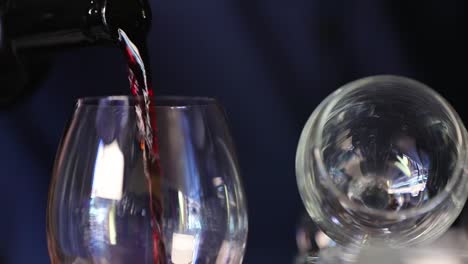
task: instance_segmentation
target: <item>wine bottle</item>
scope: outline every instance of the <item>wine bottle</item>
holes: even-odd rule
[[[135,39],[146,37],[151,23],[151,12],[147,0],[43,0],[39,1],[29,0],[0,0],[0,79],[2,86],[0,93],[0,106],[4,106],[16,101],[37,86],[36,83],[47,74],[48,59],[58,50],[79,47],[99,45],[118,47],[119,43],[118,29],[124,30]]]

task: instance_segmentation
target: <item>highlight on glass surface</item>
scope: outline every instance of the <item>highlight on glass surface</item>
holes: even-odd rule
[[[242,262],[248,229],[246,204],[233,144],[222,109],[214,99],[204,98],[164,97],[156,99],[151,109],[157,116],[158,158],[144,162],[144,141],[138,109],[142,98],[120,96],[118,97],[86,98],[78,100],[74,113],[63,137],[56,159],[50,191],[47,218],[47,232],[50,256],[52,264],[105,263],[145,263],[202,264],[216,263],[237,264]]]
[[[365,78],[347,84],[330,95],[316,108],[304,128],[299,142],[296,159],[296,173],[299,190],[306,208],[315,223],[332,239],[340,245],[361,247],[365,245],[382,243],[386,246],[397,247],[431,241],[445,232],[459,215],[467,198],[467,136],[465,128],[456,112],[440,95],[422,83],[404,77],[383,75]]]

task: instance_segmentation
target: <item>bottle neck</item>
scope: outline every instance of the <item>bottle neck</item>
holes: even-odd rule
[[[43,0],[39,1],[31,0],[10,0],[0,5],[5,9],[1,15],[5,38],[10,44],[14,50],[18,50],[42,48],[66,48],[70,46],[98,45],[115,44],[118,38],[117,29],[121,28],[128,32],[144,36],[148,33],[151,16],[150,10],[146,2],[142,0]]]

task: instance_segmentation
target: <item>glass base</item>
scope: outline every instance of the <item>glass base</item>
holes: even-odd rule
[[[392,264],[457,264],[468,263],[468,237],[464,230],[454,229],[450,229],[447,233],[437,240],[427,245],[400,249],[369,247],[357,250],[336,246],[322,248],[317,251],[306,253],[296,257],[295,264]]]

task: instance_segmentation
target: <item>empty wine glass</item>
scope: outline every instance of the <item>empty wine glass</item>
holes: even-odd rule
[[[246,205],[233,145],[222,109],[214,99],[200,98],[168,97],[156,99],[152,109],[157,115],[159,151],[161,171],[152,171],[149,182],[146,173],[142,144],[142,135],[136,110],[141,103],[141,98],[120,96],[111,97],[79,99],[73,115],[64,135],[56,160],[49,196],[47,230],[50,257],[53,264],[63,263],[84,264],[152,263],[197,264],[213,263],[220,264],[238,264],[242,261],[247,235],[247,218]]]
[[[314,112],[303,129],[296,156],[296,169],[298,186],[307,211],[320,228],[339,245],[358,247],[379,243],[392,247],[398,247],[430,241],[444,233],[458,216],[467,198],[467,137],[465,128],[456,112],[441,96],[420,82],[397,76],[374,76],[352,82],[337,90],[323,101]]]

